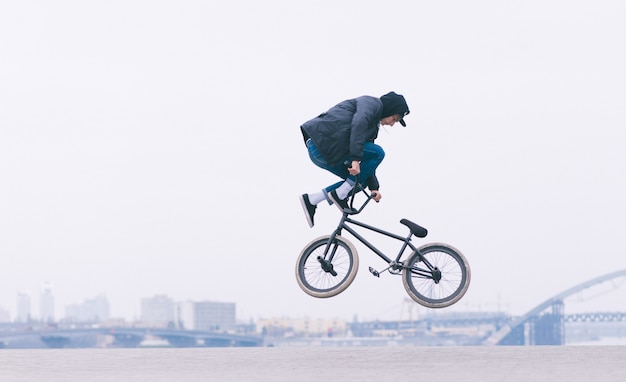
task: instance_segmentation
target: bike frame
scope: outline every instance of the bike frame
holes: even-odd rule
[[[344,211],[341,219],[337,227],[330,236],[325,250],[324,257],[329,262],[331,262],[335,254],[336,247],[333,246],[333,252],[328,257],[328,250],[335,239],[337,235],[341,235],[342,230],[346,230],[359,241],[371,250],[389,265],[383,272],[388,269],[398,270],[406,268],[400,261],[407,247],[420,254],[422,260],[428,268],[428,270],[415,267],[410,271],[428,278],[432,278],[431,272],[434,268],[421,254],[417,248],[410,242],[413,234],[410,230],[408,236],[404,237],[359,221],[351,218],[350,215],[359,214],[373,197],[364,190],[360,190],[367,195],[367,199],[359,209],[352,213]],[[391,259],[351,227],[347,223],[353,224],[368,230],[397,240],[403,243],[395,259]],[[376,276],[381,272],[373,271]],[[353,193],[351,206],[355,198]]]
[[[390,265],[395,263],[397,264],[404,253],[407,247],[411,248],[412,250],[417,251],[417,249],[410,241],[412,236],[412,232],[406,237],[401,236],[365,223],[356,220],[349,217],[350,216],[345,212],[338,226],[330,236],[329,241],[329,246],[337,235],[341,235],[341,231],[345,230],[371,250]],[[395,260],[393,260],[376,247],[350,226],[347,224],[349,223],[356,225],[366,229],[403,242],[403,244]],[[332,260],[332,256],[329,260]]]

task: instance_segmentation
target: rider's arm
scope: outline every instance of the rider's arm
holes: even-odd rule
[[[365,184],[369,190],[370,189],[371,191],[378,190],[380,185],[378,180],[376,176],[376,174],[374,174],[368,178],[365,183]]]
[[[376,136],[378,129],[377,121],[376,120],[382,111],[382,105],[377,98],[368,96],[363,96],[355,99],[356,104],[354,113],[352,117],[350,133],[350,145],[349,150],[352,161],[359,161],[362,159],[364,143],[367,141],[372,141]]]
[[[360,162],[356,160],[351,161],[351,165],[348,169],[349,173],[354,176],[358,175],[360,172]]]
[[[382,196],[379,190],[379,183],[377,178],[375,174],[373,175],[367,179],[366,184],[367,186],[370,190],[372,194],[372,198],[377,202],[382,198]]]

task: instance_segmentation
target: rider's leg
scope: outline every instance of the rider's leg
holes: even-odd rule
[[[364,144],[363,155],[360,165],[360,169],[359,182],[364,189],[367,184],[367,180],[376,173],[376,170],[383,160],[385,156],[385,153],[381,146],[370,142],[367,142]]]
[[[360,163],[359,184],[357,190],[365,188],[369,184],[368,181],[375,173],[377,168],[384,158],[385,153],[381,147],[371,142],[364,143],[363,155]],[[352,175],[346,174],[347,170],[343,166],[340,168],[336,168],[336,174],[339,175],[341,170],[345,172],[341,173],[347,175],[344,182],[332,185],[325,189],[326,194],[331,201],[342,211],[348,208],[347,198],[355,186],[357,177]],[[347,159],[341,163],[345,163],[350,159],[346,158]]]
[[[370,142],[366,142],[364,146],[362,159],[360,163],[359,186],[358,190],[366,188],[368,179],[375,174],[377,168],[383,160],[385,155],[384,150],[380,146]],[[330,171],[345,179],[345,181],[336,183],[324,189],[328,193],[336,189],[337,194],[342,200],[350,193],[356,182],[356,176],[353,176],[342,166]],[[344,162],[349,160],[349,157],[346,157]]]
[[[349,175],[345,165],[341,164],[335,165],[333,166],[327,163],[327,162],[310,139],[307,143],[310,159],[315,165],[336,175],[345,180]],[[329,204],[333,204],[328,197],[329,192],[342,186],[347,181],[343,180],[336,183],[323,189],[319,192],[307,194],[310,203],[315,205],[324,200],[327,200]],[[351,189],[355,182],[352,179],[350,189]]]
[[[345,199],[350,193],[354,187],[355,181],[349,178],[348,177],[345,181],[336,183],[324,189],[327,194],[334,190],[340,199]]]
[[[302,194],[300,197],[300,201],[308,223],[311,228],[314,224],[314,217],[317,206],[321,201],[327,200],[330,205],[331,201],[328,199],[327,192],[324,188],[323,190],[314,193]],[[312,141],[308,139],[307,146],[310,158],[313,163],[319,167],[335,173],[334,169],[328,164]],[[334,188],[338,187],[342,182],[338,182]]]
[[[319,167],[324,169],[338,176],[345,180],[333,184],[327,187],[322,191],[326,196],[333,190],[338,189],[337,193],[342,200],[347,196],[354,186],[356,182],[356,177],[349,174],[345,164],[351,162],[351,158],[347,156],[341,160],[339,164],[332,166],[328,164],[311,140],[306,143],[309,150],[309,155],[313,163]],[[378,145],[367,141],[364,145],[362,159],[360,165],[360,173],[359,177],[361,187],[365,188],[368,179],[373,175],[385,156],[384,150]]]
[[[316,165],[338,176],[344,180],[335,183],[327,187],[320,192],[305,194],[300,198],[307,201],[302,203],[306,210],[308,205],[309,220],[312,221],[315,209],[313,208],[322,201],[326,200],[331,204],[333,203],[328,196],[331,191],[335,190],[338,199],[342,200],[346,199],[350,192],[354,187],[356,183],[356,177],[349,174],[345,164],[351,162],[349,155],[338,164],[333,166],[328,164],[312,141],[310,139],[307,143],[310,159]],[[380,146],[370,142],[366,142],[364,146],[362,159],[360,165],[360,184],[359,188],[365,188],[368,178],[375,174],[376,169],[383,159],[385,154],[383,150]]]

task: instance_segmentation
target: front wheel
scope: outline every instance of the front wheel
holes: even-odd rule
[[[405,266],[403,273],[403,283],[407,292],[413,300],[422,305],[431,308],[442,308],[452,305],[461,299],[468,289],[471,277],[470,267],[466,259],[460,251],[449,245],[441,243],[433,243],[424,245],[413,252]]]
[[[349,241],[337,234],[329,246],[330,235],[316,238],[304,248],[298,258],[295,271],[298,284],[305,293],[318,298],[327,298],[337,295],[345,290],[354,280],[358,271],[359,261],[356,249]]]

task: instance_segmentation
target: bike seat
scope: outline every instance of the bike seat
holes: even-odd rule
[[[401,223],[407,226],[415,236],[422,238],[426,237],[428,232],[426,228],[422,227],[415,223],[407,219],[401,219],[400,222]]]

